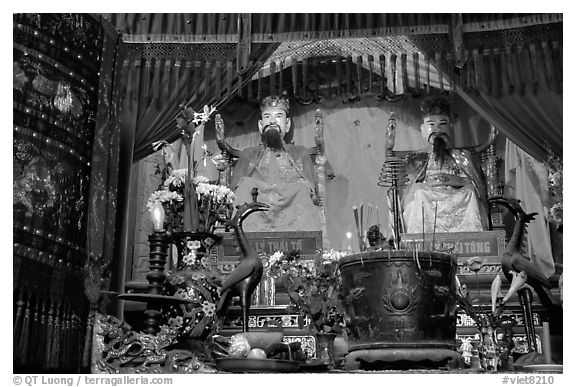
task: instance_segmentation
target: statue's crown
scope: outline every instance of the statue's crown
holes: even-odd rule
[[[287,114],[289,113],[290,103],[285,93],[281,95],[273,95],[265,97],[261,102],[260,107],[261,111],[265,108],[273,107],[277,107],[285,110]]]
[[[431,96],[424,99],[421,103],[421,110],[425,116],[434,115],[446,115],[450,116],[450,102],[446,96],[440,95],[435,96]]]

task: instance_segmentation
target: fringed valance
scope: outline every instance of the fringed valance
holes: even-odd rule
[[[332,13],[285,14],[281,13],[256,13],[248,14],[251,20],[251,43],[266,43],[305,40],[424,34],[446,34],[450,31],[451,15],[457,14],[441,13],[420,14],[416,13],[366,13],[362,14]],[[104,14],[102,15],[124,35],[124,42],[136,43],[140,42],[221,43],[238,43],[238,19],[243,15],[235,13],[223,14],[184,13],[172,14],[165,13],[153,14],[139,13],[137,14]],[[490,31],[562,22],[562,14],[514,14],[474,13],[461,15],[463,32]]]

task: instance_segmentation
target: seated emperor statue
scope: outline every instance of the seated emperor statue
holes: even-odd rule
[[[484,180],[472,161],[470,149],[456,149],[452,147],[453,130],[449,102],[445,96],[433,96],[422,101],[423,123],[420,131],[429,144],[427,151],[410,154],[406,160],[408,183],[403,192],[401,204],[405,232],[410,233],[455,232],[487,230],[488,217],[486,191]],[[491,132],[487,144],[493,141],[495,133]]]
[[[232,148],[224,141],[223,128],[217,128],[217,141],[220,148],[238,159],[232,173],[230,188],[236,192],[235,206],[252,201],[252,188],[258,188],[258,200],[271,206],[268,211],[255,213],[244,221],[244,231],[317,231],[321,229],[317,192],[317,176],[309,148],[285,143],[284,136],[289,132],[291,125],[289,115],[289,100],[283,96],[268,96],[260,103],[261,117],[258,123],[261,139],[261,144],[240,151]]]

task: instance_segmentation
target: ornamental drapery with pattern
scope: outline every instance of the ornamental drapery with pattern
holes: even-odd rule
[[[113,254],[116,219],[119,137],[117,114],[118,110],[118,63],[122,55],[117,34],[102,18],[76,14],[14,14],[14,76],[13,89],[14,111],[14,201],[13,206],[14,254],[14,372],[77,372],[89,366],[89,353],[91,338],[91,319],[101,300],[101,290],[107,290],[110,279],[109,269]]]

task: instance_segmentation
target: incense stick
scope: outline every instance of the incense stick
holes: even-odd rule
[[[359,241],[359,247],[360,251],[363,251],[362,246],[363,248],[363,243],[362,238],[360,232],[359,217],[358,213],[358,209],[355,205],[353,208],[353,211],[355,220],[357,233]]]
[[[424,214],[424,205],[422,202],[422,240],[423,250],[425,250],[425,231]]]
[[[435,251],[435,234],[437,215],[437,202],[435,202],[435,206],[434,221],[433,228],[432,243],[431,250]]]
[[[365,204],[361,203],[360,208],[360,232],[362,239],[363,244],[364,242],[364,205]]]

